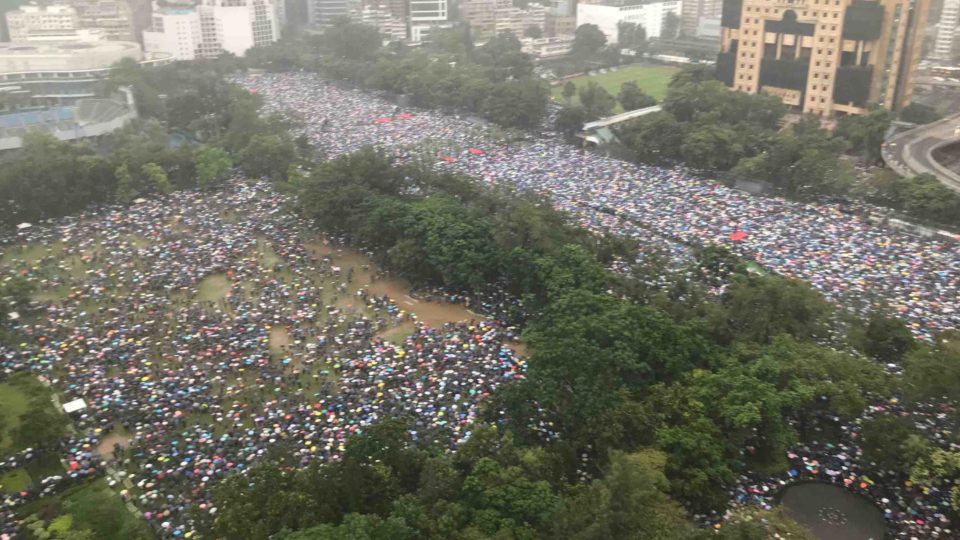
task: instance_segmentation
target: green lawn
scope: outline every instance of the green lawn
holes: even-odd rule
[[[45,528],[57,530],[89,531],[93,538],[108,540],[147,540],[155,538],[145,522],[130,513],[118,495],[108,487],[103,479],[98,479],[68,489],[56,496],[41,498],[20,508],[18,512],[18,517],[25,518],[32,515],[45,523]]]
[[[17,468],[0,476],[0,493],[15,493],[24,490],[30,485],[31,481],[30,475],[22,468]]]
[[[0,456],[9,451],[17,451],[13,444],[12,437],[13,432],[20,423],[20,416],[26,411],[31,396],[24,390],[23,386],[12,382],[0,383],[0,432]]]
[[[571,79],[578,87],[588,81],[595,81],[612,95],[616,97],[623,82],[635,81],[641,89],[659,101],[666,95],[667,87],[672,77],[680,69],[672,66],[633,66],[621,68],[616,71],[609,71],[604,74],[598,74]],[[553,87],[552,94],[556,100],[561,102],[564,83]],[[623,112],[618,102],[615,112]],[[575,96],[573,102],[578,101]]]

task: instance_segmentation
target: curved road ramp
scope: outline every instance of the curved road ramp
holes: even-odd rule
[[[950,169],[936,160],[933,155],[935,151],[960,142],[960,113],[895,135],[883,143],[882,156],[886,164],[900,175],[908,177],[925,173],[932,174],[948,187],[960,192],[960,175]]]

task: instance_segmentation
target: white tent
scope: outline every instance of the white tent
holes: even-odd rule
[[[143,198],[138,198],[132,201],[135,204],[141,204],[147,202],[147,200]]]
[[[13,311],[8,313],[8,319],[11,320],[15,321],[20,319],[20,316],[18,312]]]
[[[72,401],[63,404],[63,408],[66,413],[70,413],[82,410],[87,408],[87,404],[85,402],[81,397]]]
[[[19,224],[15,227],[19,230],[23,230],[32,227],[32,224],[25,222]]]

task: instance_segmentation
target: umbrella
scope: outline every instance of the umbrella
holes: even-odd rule
[[[743,231],[737,231],[731,234],[730,234],[728,238],[733,241],[740,241],[748,237],[747,233]]]
[[[392,119],[388,117],[380,117],[376,119],[375,120],[376,123],[387,123],[392,121]]]
[[[475,148],[470,148],[469,147],[468,152],[474,155],[483,155],[484,153],[481,149]]]
[[[32,227],[31,223],[24,222],[19,224],[15,227],[19,230],[21,230],[26,229]]]

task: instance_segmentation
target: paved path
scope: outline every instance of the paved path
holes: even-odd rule
[[[882,149],[882,156],[887,165],[901,175],[909,177],[924,173],[932,174],[948,187],[960,193],[960,175],[937,162],[932,154],[935,149],[954,143],[960,143],[960,113],[933,123],[921,126],[894,136],[884,143]]]

